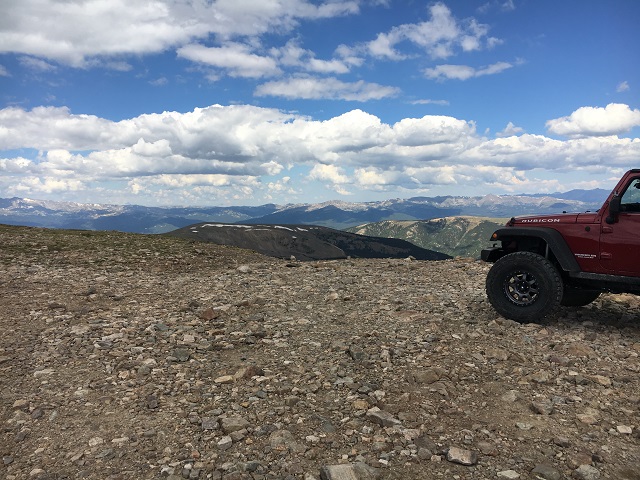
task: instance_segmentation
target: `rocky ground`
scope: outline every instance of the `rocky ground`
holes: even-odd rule
[[[640,479],[640,297],[605,295],[588,307],[562,310],[559,317],[544,324],[520,325],[497,316],[486,302],[483,287],[488,265],[475,261],[347,260],[305,263],[267,258],[247,251],[168,238],[104,232],[65,232],[0,226],[0,423],[0,477],[8,479],[150,479],[439,479]]]

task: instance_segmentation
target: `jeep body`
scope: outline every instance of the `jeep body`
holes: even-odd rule
[[[521,217],[513,218],[491,236],[494,246],[481,251],[481,259],[494,263],[487,277],[486,289],[489,300],[496,310],[504,316],[521,322],[535,321],[549,315],[560,305],[584,305],[597,298],[600,292],[629,293],[640,294],[640,168],[625,173],[599,210],[593,212]]]

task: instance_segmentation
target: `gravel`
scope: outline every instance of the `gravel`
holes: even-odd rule
[[[58,231],[0,226],[0,322],[4,333],[0,340],[0,476],[7,479],[180,479],[496,479],[500,478],[640,480],[640,301],[632,295],[605,295],[587,307],[562,309],[558,317],[543,324],[521,325],[498,316],[485,300],[484,281],[489,265],[465,258],[436,262],[405,260],[282,261],[243,250],[166,238],[108,232]]]

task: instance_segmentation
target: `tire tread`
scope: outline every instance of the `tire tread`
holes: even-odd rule
[[[557,269],[551,262],[542,256],[533,252],[522,251],[509,254],[499,259],[492,267],[487,276],[486,285],[486,291],[489,301],[496,311],[503,316],[521,323],[527,323],[541,320],[554,314],[559,308],[564,291],[563,282]],[[515,269],[526,269],[534,272],[539,283],[543,284],[542,289],[546,296],[538,299],[532,306],[519,306],[512,304],[504,293],[502,283],[506,275]]]

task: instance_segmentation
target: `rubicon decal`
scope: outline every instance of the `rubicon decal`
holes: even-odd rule
[[[575,257],[585,259],[595,259],[596,257],[596,255],[594,254],[580,253],[575,253]]]
[[[559,223],[561,219],[557,218],[534,218],[532,219],[522,219],[521,222],[524,223]]]

